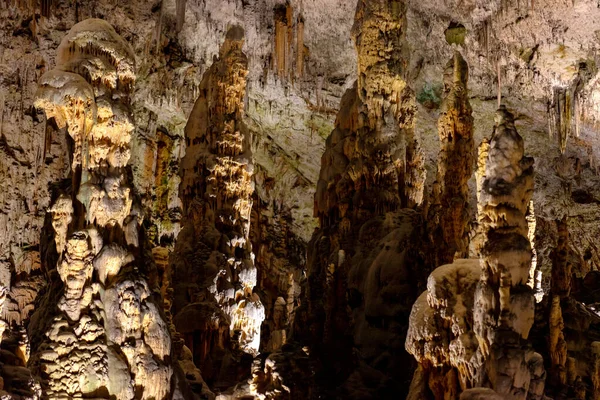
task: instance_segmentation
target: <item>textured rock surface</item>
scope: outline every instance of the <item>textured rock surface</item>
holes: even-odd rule
[[[422,273],[419,262],[414,256],[421,221],[418,213],[405,207],[420,204],[423,198],[424,171],[417,141],[414,135],[415,97],[405,78],[408,59],[406,36],[406,5],[400,2],[358,1],[352,33],[358,56],[358,80],[342,97],[334,130],[327,139],[315,199],[315,213],[321,225],[309,244],[307,264],[308,282],[305,300],[308,306],[299,317],[305,326],[303,334],[310,338],[311,352],[322,365],[315,377],[332,391],[326,395],[352,398],[368,398],[403,393],[407,385],[405,371],[410,362],[402,348],[410,305],[417,293],[416,288],[408,283]]]
[[[432,240],[437,244],[438,252],[436,263],[440,264],[452,262],[457,254],[458,258],[468,256],[470,214],[467,206],[470,200],[468,183],[473,171],[473,155],[474,151],[472,110],[469,102],[467,85],[468,77],[468,66],[459,52],[455,52],[454,56],[448,63],[444,72],[444,91],[446,95],[442,104],[440,116],[438,122],[438,132],[440,139],[441,147],[438,159],[437,184],[434,184],[433,203],[430,209],[431,220],[439,224]]]
[[[58,295],[58,302],[38,311],[32,328],[42,329],[44,335],[32,350],[31,368],[35,375],[40,376],[44,397],[56,398],[73,397],[165,399],[171,397],[173,369],[170,365],[171,339],[163,316],[152,297],[152,293],[145,278],[152,271],[143,264],[139,237],[140,215],[132,206],[133,200],[126,175],[133,124],[131,120],[129,98],[135,78],[135,62],[130,46],[104,20],[88,19],[74,26],[58,46],[57,67],[42,76],[36,104],[59,129],[67,129],[73,151],[70,196],[60,195],[50,210],[58,259],[56,270],[61,283],[51,286],[47,293],[50,298]]]
[[[452,264],[437,268],[428,278],[427,292],[420,296],[412,310],[406,348],[418,360],[428,377],[428,382],[414,383],[410,395],[414,398],[427,385],[434,398],[457,398],[462,391],[475,387],[492,387],[498,394],[514,398],[543,398],[545,375],[542,355],[534,352],[527,340],[534,321],[534,300],[532,288],[527,285],[530,274],[532,255],[525,215],[533,192],[533,159],[524,156],[523,140],[514,127],[513,116],[502,105],[496,113],[496,124],[491,139],[480,148],[478,175],[478,220],[483,238],[480,260],[459,260]],[[466,397],[475,396],[475,391]]]
[[[0,0],[0,284],[6,294],[2,311],[5,330],[0,353],[3,390],[15,397],[41,396],[40,378],[31,374],[35,354],[54,315],[76,316],[90,286],[115,285],[123,271],[137,265],[147,285],[118,286],[126,298],[132,293],[165,315],[157,319],[173,337],[172,349],[174,397],[193,398],[195,392],[211,397],[201,375],[210,376],[209,368],[197,369],[188,333],[176,333],[175,325],[189,325],[193,315],[230,318],[214,308],[191,308],[174,320],[169,310],[177,311],[175,285],[188,284],[174,278],[171,255],[180,241],[201,242],[206,236],[191,238],[181,228],[190,223],[180,193],[181,160],[187,149],[185,129],[194,104],[202,95],[202,80],[220,53],[230,27],[244,27],[247,70],[243,120],[251,136],[254,191],[246,241],[252,243],[256,276],[247,277],[265,308],[257,361],[245,356],[231,363],[243,369],[225,368],[217,390],[222,398],[251,396],[375,398],[400,397],[409,384],[415,360],[402,350],[411,306],[425,288],[431,267],[455,263],[454,256],[465,257],[469,229],[471,258],[485,242],[476,218],[475,178],[465,185],[470,157],[446,156],[468,150],[468,140],[453,149],[447,133],[469,132],[467,98],[472,110],[472,139],[476,145],[493,130],[498,94],[515,114],[515,125],[524,140],[524,151],[535,158],[535,192],[527,210],[528,235],[535,254],[526,284],[534,287],[536,302],[535,321],[529,335],[535,352],[542,354],[550,377],[544,390],[551,398],[598,398],[597,314],[598,225],[598,39],[600,11],[596,0],[492,1],[223,0],[41,1]],[[125,72],[135,60],[135,82],[115,98],[81,88],[79,82],[104,76],[100,65],[86,63],[68,79],[58,83],[49,72],[75,53],[56,51],[68,31],[87,18],[105,19],[130,48],[127,55],[102,38]],[[319,242],[324,269],[313,278],[314,294],[329,313],[327,329],[342,345],[324,349],[339,357],[324,356],[305,339],[310,326],[318,338],[321,315],[311,315],[304,291],[307,259],[313,266],[315,253],[305,251],[319,220],[312,217],[321,169],[337,168],[349,153],[348,164],[319,183],[321,217],[330,218],[329,209],[352,216],[348,233],[341,233],[339,215]],[[469,66],[469,89],[456,96],[456,114],[449,113],[444,73],[457,50]],[[87,159],[83,136],[69,133],[89,129],[92,123],[129,132],[128,144],[104,132],[90,133],[89,167],[110,177],[78,189],[85,179],[80,163]],[[428,382],[435,388],[460,387],[461,368],[439,369],[437,376],[420,365],[412,385]],[[76,245],[72,233],[86,231],[92,224],[103,238],[103,250]],[[345,173],[380,183],[350,191],[336,184]],[[47,120],[34,103],[39,84],[45,86],[46,111],[55,117]],[[334,128],[346,140],[344,149],[326,149],[326,139]],[[102,163],[118,164],[129,157],[129,164],[120,180]],[[103,228],[121,220],[129,228],[107,238]],[[378,200],[361,208],[354,208],[354,194]],[[396,153],[399,170],[389,169],[384,149]],[[129,334],[137,341],[151,335],[142,324]],[[136,251],[126,244],[135,238],[138,225],[143,225]],[[92,98],[97,113],[78,114]],[[92,255],[93,276],[82,285],[78,274],[86,276]],[[403,115],[401,136],[392,134],[398,115]],[[78,100],[65,109],[63,89]],[[63,293],[61,276],[72,280],[72,289]],[[219,335],[233,343],[228,323]],[[111,71],[100,86],[110,86],[116,75]],[[330,364],[341,366],[331,369],[338,378],[322,374]],[[373,144],[362,140],[374,133],[382,133]],[[92,221],[84,217],[85,206],[96,215]],[[91,303],[79,316],[80,322],[95,305]],[[333,163],[320,165],[324,151]],[[195,257],[176,249],[174,256]],[[361,24],[354,24],[357,5]],[[117,110],[112,102],[129,104]],[[440,124],[460,129],[439,130]],[[399,208],[423,204],[412,211]],[[487,395],[479,388],[469,394]],[[101,53],[85,56],[102,59]]]
[[[495,129],[490,141],[482,177],[477,178],[481,183],[478,193],[480,208],[479,221],[485,240],[481,253],[482,259],[482,276],[475,293],[474,316],[474,330],[479,340],[480,351],[485,361],[475,380],[475,386],[490,386],[501,394],[522,398],[539,398],[543,395],[544,375],[541,356],[533,352],[526,341],[534,319],[534,299],[531,287],[527,285],[529,278],[532,255],[525,215],[533,192],[533,159],[524,155],[523,139],[515,129],[513,116],[502,105],[497,112]]]
[[[172,276],[174,291],[173,313],[176,330],[184,334],[186,344],[191,350],[200,369],[208,374],[211,382],[222,381],[232,386],[238,378],[232,371],[233,363],[242,361],[243,354],[256,355],[259,349],[261,325],[264,319],[264,308],[257,294],[253,292],[258,280],[250,238],[252,196],[254,191],[252,155],[250,147],[251,136],[244,122],[244,99],[246,92],[247,58],[241,50],[245,33],[240,26],[229,29],[219,57],[205,74],[200,87],[200,96],[193,109],[186,127],[186,154],[182,161],[181,197],[183,201],[185,221],[175,247]]]

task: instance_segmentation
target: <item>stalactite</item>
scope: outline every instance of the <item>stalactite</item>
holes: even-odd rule
[[[52,10],[54,0],[41,0],[41,15],[47,18],[51,16],[50,15]]]
[[[293,60],[294,30],[295,26],[293,22],[293,9],[289,2],[286,6],[286,16],[285,16],[287,32],[285,54],[285,76],[291,78],[293,81],[294,75],[292,70]]]
[[[553,87],[551,101],[549,105],[549,136],[557,140],[559,148],[563,155],[566,150],[568,138],[574,135],[578,137],[580,133],[580,117],[583,108],[580,104],[580,97],[579,90],[581,86],[579,77],[574,84],[566,87]]]
[[[502,96],[501,76],[501,67],[500,62],[501,61],[497,60],[497,107],[499,108],[501,104]]]
[[[482,21],[481,26],[478,32],[478,41],[483,48],[485,53],[486,59],[489,59],[489,48],[490,36],[492,28],[492,21],[491,17]]]
[[[185,15],[186,1],[188,0],[177,0],[177,2],[175,6],[176,7],[176,11],[175,12],[177,16],[177,20],[176,27],[177,32],[181,32],[181,29],[183,29],[183,25],[185,22]]]
[[[274,68],[278,76],[282,79],[286,77],[288,54],[288,22],[287,17],[289,5],[287,6],[279,5],[274,9],[275,31],[275,38],[274,42],[275,52],[273,59],[274,59]]]
[[[162,25],[164,9],[164,0],[160,0],[160,7],[155,30],[154,34],[155,38],[155,54],[158,54],[161,46],[162,34]],[[179,5],[179,1],[183,1],[181,0],[177,0]],[[178,16],[179,18],[179,13]]]
[[[296,78],[299,79],[303,77],[304,71],[304,57],[305,53],[304,48],[305,48],[304,41],[304,17],[300,14],[297,19],[297,25],[296,48]]]

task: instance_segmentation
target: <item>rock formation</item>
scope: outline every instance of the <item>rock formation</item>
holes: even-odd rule
[[[426,292],[419,297],[412,310],[406,348],[418,360],[427,379],[417,382],[414,377],[410,396],[415,397],[429,389],[434,398],[457,398],[461,392],[474,387],[489,387],[499,394],[523,399],[543,397],[545,376],[542,356],[534,351],[527,341],[534,318],[534,301],[532,288],[527,285],[532,257],[525,214],[533,191],[533,159],[524,156],[523,140],[514,127],[513,117],[503,105],[496,113],[494,133],[480,153],[478,175],[479,224],[484,237],[480,260],[457,260],[452,264],[439,267],[429,277]]]
[[[600,101],[600,10],[596,1],[430,0],[296,0],[108,1],[0,0],[0,394],[0,398],[351,399],[446,399],[540,397],[546,369],[543,395],[554,400],[600,398],[600,247],[599,107]],[[498,98],[512,111],[522,144],[506,115],[494,129]],[[535,159],[535,191],[530,197],[531,180],[520,148]],[[473,143],[481,143],[477,176],[472,179]]]
[[[479,219],[486,240],[482,250],[482,277],[475,294],[474,327],[485,362],[476,380],[476,386],[490,386],[501,394],[524,398],[543,397],[544,377],[541,355],[534,352],[526,342],[534,319],[534,300],[531,287],[527,286],[532,256],[525,215],[533,192],[533,159],[524,155],[523,139],[515,129],[513,116],[502,106],[496,113],[495,129],[490,141],[482,185],[478,193],[479,201],[482,205],[482,214]]]
[[[407,284],[418,267],[408,264],[415,235],[414,229],[420,225],[418,213],[402,207],[413,206],[422,202],[424,175],[414,130],[415,98],[405,79],[405,70],[408,59],[405,37],[407,27],[405,2],[358,1],[352,33],[358,55],[358,81],[343,96],[334,130],[327,139],[315,199],[315,214],[319,219],[320,227],[309,244],[308,265],[307,309],[311,341],[311,351],[322,363],[321,379],[326,379],[328,385],[344,385],[341,390],[344,396],[354,396],[344,390],[353,385],[371,385],[364,382],[365,376],[372,374],[390,377],[390,381],[375,389],[388,394],[404,390],[401,371],[406,367],[402,346],[406,325],[402,322],[408,314],[411,300],[415,298],[416,289]]]
[[[431,220],[438,224],[435,231],[433,240],[436,244],[437,252],[437,264],[451,263],[456,256],[463,258],[468,256],[470,214],[468,209],[469,193],[468,181],[472,175],[474,162],[473,125],[472,109],[469,103],[467,86],[468,76],[468,66],[460,53],[455,51],[453,58],[449,61],[444,72],[444,90],[446,95],[441,107],[441,112],[438,122],[438,131],[441,147],[438,159],[437,184],[433,189],[440,191],[433,193],[433,204],[430,210]]]
[[[259,350],[261,325],[264,319],[264,308],[254,289],[257,283],[257,271],[249,237],[254,184],[250,134],[244,123],[244,99],[246,91],[247,59],[242,50],[244,30],[234,26],[228,32],[219,56],[205,74],[200,87],[200,94],[186,127],[186,154],[182,162],[181,195],[184,207],[185,222],[176,244],[172,271],[175,293],[173,308],[174,322],[178,332],[182,334],[205,378],[218,386],[231,386],[238,378],[234,365],[246,362],[250,374],[249,361]]]
[[[164,318],[146,277],[152,272],[145,257],[140,229],[142,216],[135,206],[127,172],[130,151],[129,145],[134,127],[131,117],[130,95],[135,79],[135,59],[130,47],[105,20],[89,19],[75,25],[63,39],[58,49],[57,67],[42,76],[36,104],[61,129],[65,127],[72,141],[72,184],[69,193],[61,193],[50,210],[56,247],[59,257],[56,268],[61,283],[51,286],[47,295],[57,299],[56,303],[48,302],[45,310],[38,310],[30,327],[44,332],[32,350],[32,371],[40,376],[45,397],[56,398],[85,397],[131,399],[164,399],[171,398],[173,369],[170,364],[171,340]]]

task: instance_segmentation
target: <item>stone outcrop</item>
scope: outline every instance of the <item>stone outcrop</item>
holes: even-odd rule
[[[249,236],[253,194],[254,190],[251,137],[244,123],[244,99],[246,92],[247,59],[242,50],[244,30],[234,26],[228,32],[219,56],[205,74],[200,87],[200,94],[186,127],[186,154],[182,161],[182,182],[180,188],[184,209],[185,220],[176,244],[172,267],[172,277],[175,291],[172,310],[175,326],[183,336],[205,378],[210,383],[220,387],[231,386],[240,379],[236,365],[246,363],[259,351],[261,325],[264,319],[264,308],[254,289],[257,283],[257,272]],[[250,373],[249,362],[246,374]]]
[[[34,314],[29,328],[37,339],[33,345],[30,365],[35,374],[40,375],[44,397],[54,398],[81,397],[132,399],[166,399],[172,396],[171,338],[163,315],[147,278],[152,274],[151,260],[144,255],[141,229],[142,215],[135,205],[127,171],[130,154],[129,145],[134,125],[131,116],[130,96],[136,76],[134,56],[129,45],[104,20],[90,19],[75,25],[63,39],[58,49],[56,68],[42,75],[36,104],[59,129],[66,129],[71,139],[73,153],[70,191],[59,195],[50,210],[58,259],[56,270],[59,279],[49,286],[45,307]]]

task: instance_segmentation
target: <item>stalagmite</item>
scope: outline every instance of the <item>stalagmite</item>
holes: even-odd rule
[[[439,214],[439,223],[437,229],[435,241],[438,253],[438,264],[451,263],[456,255],[460,258],[468,256],[469,211],[467,207],[469,200],[469,193],[468,182],[472,174],[474,161],[473,124],[472,110],[468,98],[467,84],[468,76],[468,66],[459,52],[455,51],[454,55],[447,65],[444,75],[444,84],[447,95],[442,105],[442,109],[438,122],[438,132],[440,139],[441,147],[438,159],[438,175],[437,180],[440,186],[439,193],[434,193],[435,212]]]
[[[57,308],[37,310],[45,317],[32,317],[31,329],[45,329],[45,335],[32,348],[32,369],[41,375],[44,395],[50,398],[84,397],[130,399],[167,399],[172,392],[171,378],[173,370],[170,364],[171,340],[164,319],[153,298],[152,291],[145,278],[150,271],[144,262],[137,236],[141,221],[132,212],[133,201],[126,172],[129,156],[129,144],[133,128],[129,98],[135,78],[134,57],[129,45],[104,20],[90,19],[75,25],[62,41],[58,49],[57,67],[41,77],[36,104],[60,127],[66,127],[74,143],[72,168],[73,196],[61,194],[50,209],[59,259],[56,268],[64,289],[58,300]],[[49,321],[45,319],[54,312],[55,317]]]
[[[315,196],[314,215],[319,218],[320,226],[309,245],[307,304],[311,320],[303,327],[312,344],[311,353],[324,362],[324,373],[332,383],[347,378],[356,361],[351,349],[357,347],[357,359],[374,366],[381,350],[401,354],[406,324],[394,325],[396,321],[405,321],[409,311],[406,303],[398,301],[400,297],[413,300],[416,296],[415,288],[405,284],[413,271],[408,263],[408,255],[414,240],[413,228],[420,223],[416,212],[401,208],[418,204],[422,201],[424,172],[414,132],[415,96],[404,77],[408,56],[406,39],[406,2],[360,1],[357,6],[352,32],[358,56],[358,78],[353,88],[344,93],[333,131],[327,139]],[[375,366],[377,373],[391,378],[391,382],[397,382],[409,358],[403,354]],[[365,337],[378,337],[370,346],[366,344]],[[394,342],[393,351],[383,344]],[[390,323],[395,329],[387,329]],[[386,293],[397,293],[390,297]]]
[[[550,292],[549,330],[548,345],[551,365],[549,372],[550,376],[549,385],[559,389],[563,389],[567,383],[567,343],[565,339],[564,327],[564,323],[561,306],[561,301],[568,298],[571,288],[571,267],[568,257],[568,246],[569,242],[567,217],[565,216],[562,220],[556,221],[558,234],[557,247],[551,254],[552,260],[552,282]]]
[[[475,293],[474,316],[474,330],[478,338],[481,354],[485,361],[476,378],[475,386],[489,386],[501,394],[514,396],[517,400],[543,395],[543,384],[541,394],[536,383],[544,378],[531,368],[532,362],[541,357],[530,348],[527,339],[533,322],[534,310],[534,300],[532,290],[527,284],[532,255],[530,243],[527,237],[528,229],[525,215],[533,192],[533,159],[524,156],[523,140],[515,129],[513,116],[502,105],[496,113],[494,133],[491,138],[479,198],[482,207],[480,219],[482,232],[485,238],[481,253],[482,276]]]
[[[410,317],[406,348],[419,361],[421,374],[414,376],[409,396],[416,399],[428,386],[436,399],[444,397],[455,398],[460,391],[472,386],[476,370],[481,365],[477,359],[478,341],[470,328],[473,324],[472,309],[475,289],[480,277],[479,260],[454,260],[455,256],[467,256],[469,215],[467,207],[469,196],[468,180],[472,174],[473,164],[473,120],[467,92],[468,67],[459,52],[455,51],[453,58],[448,62],[444,75],[444,80],[446,96],[438,122],[438,129],[441,145],[438,160],[438,189],[433,194],[434,203],[429,212],[435,226],[432,241],[435,245],[437,264],[453,263],[438,268],[428,277],[427,290],[414,304]]]
[[[261,325],[264,318],[264,307],[254,289],[257,283],[257,271],[249,238],[252,197],[254,191],[251,137],[244,123],[244,98],[246,90],[247,59],[242,50],[244,31],[239,27],[233,27],[228,32],[218,58],[204,75],[200,88],[201,94],[194,106],[186,128],[187,149],[182,164],[182,182],[180,189],[186,218],[176,244],[173,275],[175,290],[173,309],[174,321],[178,331],[185,334],[186,342],[207,381],[212,382],[217,379],[236,380],[237,376],[230,359],[234,357],[239,361],[243,353],[258,355]]]
[[[460,399],[496,398],[539,399],[543,398],[545,375],[542,356],[534,352],[527,341],[534,317],[534,302],[532,288],[527,285],[532,255],[528,234],[526,214],[533,190],[533,159],[524,156],[523,140],[515,129],[512,115],[502,106],[496,113],[496,125],[491,139],[484,141],[480,147],[477,175],[479,223],[483,238],[478,246],[481,253],[481,260],[457,260],[452,264],[439,267],[429,277],[426,291],[415,303],[412,310],[406,348],[420,363],[423,373],[414,378],[410,393],[418,393],[428,389],[434,398],[456,398],[463,391]],[[457,381],[450,377],[449,369],[456,369],[458,373]],[[486,386],[491,389],[473,389]]]

